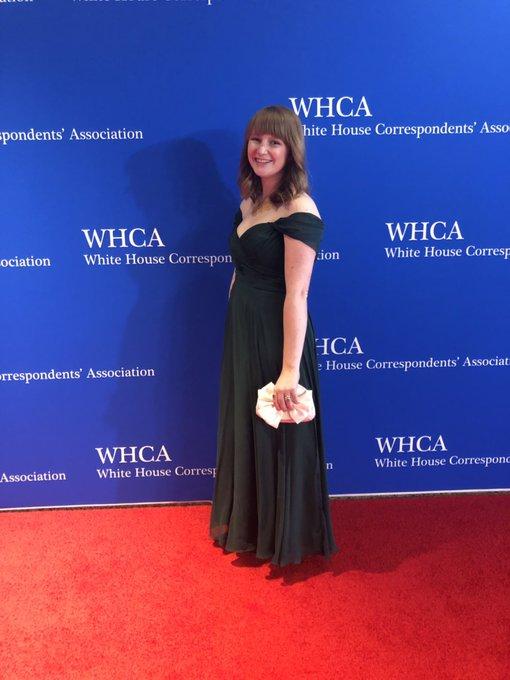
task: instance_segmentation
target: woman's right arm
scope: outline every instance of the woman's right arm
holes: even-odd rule
[[[235,280],[236,272],[235,267],[234,270],[229,290],[228,298],[230,298],[231,291]],[[246,200],[247,199],[243,199],[240,204],[241,217],[243,220],[244,215],[243,210],[243,205],[245,204]]]
[[[234,268],[234,270],[230,286],[229,291],[228,297],[230,298],[230,296],[231,290],[235,280],[236,271]]]

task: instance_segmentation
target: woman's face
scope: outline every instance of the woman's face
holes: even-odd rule
[[[287,158],[288,149],[285,143],[280,139],[269,134],[259,134],[253,133],[248,140],[247,152],[248,160],[254,172],[261,178],[268,178],[274,175],[278,175],[284,169]]]

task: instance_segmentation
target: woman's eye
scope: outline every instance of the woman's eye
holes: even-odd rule
[[[273,144],[279,145],[282,143],[278,140],[271,140],[272,145]],[[258,137],[253,137],[252,136],[251,141],[255,141],[259,142],[260,140],[260,138]]]

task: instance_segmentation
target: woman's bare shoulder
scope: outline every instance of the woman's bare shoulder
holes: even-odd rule
[[[250,214],[251,214],[252,210],[252,202],[250,198],[249,197],[245,199],[242,199],[240,205],[240,209],[243,219]]]
[[[289,205],[289,214],[295,212],[309,212],[321,218],[319,211],[315,202],[312,197],[305,193],[293,198]]]

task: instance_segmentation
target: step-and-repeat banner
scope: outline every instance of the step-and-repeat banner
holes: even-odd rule
[[[0,289],[1,293],[0,380],[1,408],[0,507],[19,508],[211,500],[215,472],[217,411],[223,332],[233,265],[227,244],[240,200],[236,180],[245,124],[257,109],[270,104],[284,104],[299,114],[306,138],[312,192],[326,226],[310,287],[309,308],[316,329],[329,485],[331,495],[510,489],[510,286],[510,97],[506,74],[510,11],[506,1],[439,2],[341,0],[5,0],[0,1]]]

